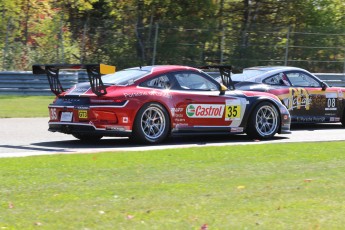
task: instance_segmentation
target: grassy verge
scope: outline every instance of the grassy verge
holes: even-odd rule
[[[54,96],[0,96],[0,118],[29,117],[49,117],[48,106],[54,99]]]
[[[120,152],[73,155],[59,155],[6,159],[0,161],[0,193],[1,199],[0,214],[0,229],[48,229],[199,229],[207,223],[208,229],[341,229],[345,224],[344,178],[345,168],[345,142],[332,142],[330,143],[315,143],[235,146],[198,148],[136,152]]]

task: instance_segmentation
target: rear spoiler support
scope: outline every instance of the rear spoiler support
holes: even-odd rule
[[[225,85],[228,89],[232,90],[236,89],[235,88],[234,84],[231,78],[231,72],[234,70],[232,66],[228,65],[210,65],[206,66],[198,67],[200,69],[218,69],[220,73],[223,85]]]
[[[33,74],[46,74],[47,76],[51,91],[56,95],[58,95],[65,91],[62,86],[59,79],[59,69],[70,70],[77,70],[86,69],[91,87],[93,93],[97,95],[97,96],[101,96],[107,94],[106,88],[101,79],[101,74],[107,74],[114,73],[117,67],[101,64],[54,64],[50,65],[32,65]]]

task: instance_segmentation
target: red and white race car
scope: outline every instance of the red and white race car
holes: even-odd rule
[[[232,90],[230,75],[232,69],[228,66],[218,66],[222,75],[223,83],[218,82],[200,69],[184,66],[171,65],[136,67],[115,72],[115,66],[99,65],[33,65],[33,74],[47,74],[51,90],[57,96],[53,103],[49,105],[50,118],[49,123],[49,131],[70,134],[81,140],[97,140],[105,136],[126,136],[142,143],[158,143],[164,140],[170,135],[221,134],[231,134],[246,133],[255,139],[266,139],[271,138],[277,133],[290,133],[290,114],[275,95],[262,92]],[[60,69],[86,69],[89,77],[89,82],[80,83],[65,91],[59,80],[59,73]]]

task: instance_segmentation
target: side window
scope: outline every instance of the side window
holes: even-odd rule
[[[140,85],[145,87],[156,88],[163,89],[170,88],[170,84],[168,76],[164,75],[158,77],[156,77],[147,81]]]
[[[290,84],[287,77],[284,73],[281,73],[274,75],[267,78],[262,82],[268,84],[273,85],[290,86]]]
[[[182,72],[180,73],[175,73],[174,75],[176,79],[176,80],[182,89],[191,90],[196,90],[213,91],[218,90],[218,86],[213,82],[206,78],[196,73],[188,72]]]
[[[293,86],[310,87],[321,87],[319,82],[313,78],[313,77],[301,72],[289,72],[291,73],[287,73],[288,78]]]

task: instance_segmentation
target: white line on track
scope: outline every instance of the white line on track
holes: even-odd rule
[[[338,141],[345,140],[345,134],[344,130],[340,124],[325,124],[302,126],[296,128],[292,127],[292,134],[284,135],[276,135],[273,140],[265,141],[258,141],[252,140],[245,135],[211,136],[196,136],[185,138],[172,138],[160,145],[135,145],[125,138],[104,138],[98,144],[87,143],[83,143],[74,138],[73,136],[59,133],[52,133],[48,131],[48,118],[6,118],[0,120],[0,157],[20,157],[40,155],[57,154],[90,153],[109,151],[143,151],[156,149],[165,149],[195,147],[237,145],[275,143],[301,142]]]

